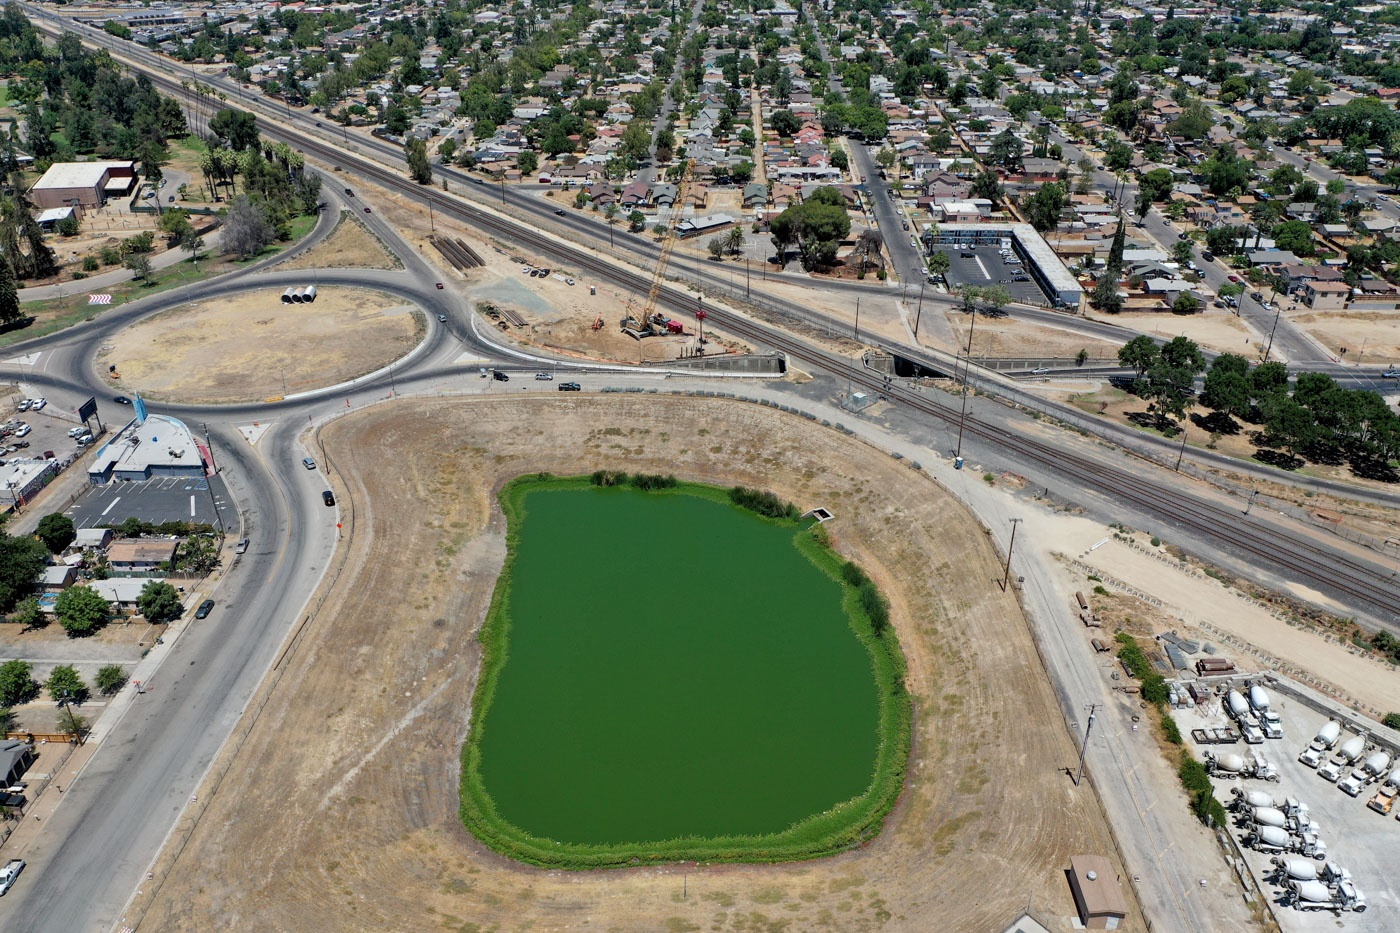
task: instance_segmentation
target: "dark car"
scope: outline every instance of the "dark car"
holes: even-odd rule
[[[326,506],[335,506],[335,499],[332,490],[325,490],[322,494],[323,501]]]
[[[131,399],[125,396],[118,395],[113,397],[113,402],[122,405],[128,405],[132,404]]]
[[[369,207],[365,207],[364,209],[364,213],[368,214],[372,213],[371,208]]]
[[[207,599],[200,604],[195,614],[195,619],[204,619],[210,614],[215,604],[213,599]]]
[[[563,382],[558,385],[558,390],[566,392],[569,391],[581,391],[581,385],[576,382]]]
[[[975,258],[975,252],[965,250],[960,252],[960,258]]]
[[[1200,254],[1202,259],[1207,262],[1214,262],[1214,257],[1212,253],[1208,251],[1204,251]]]
[[[554,209],[554,214],[561,217],[566,216],[566,211],[562,209]]]
[[[1255,291],[1250,294],[1250,298],[1257,302],[1263,302],[1263,297],[1261,292]]]
[[[499,370],[494,370],[491,377],[495,380],[504,382],[509,381],[509,376],[505,373]]]
[[[354,193],[352,189],[348,187],[344,189],[345,194],[350,197],[355,197]]]

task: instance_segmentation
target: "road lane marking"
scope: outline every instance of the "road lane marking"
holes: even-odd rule
[[[991,276],[989,272],[983,263],[980,256],[975,256],[975,261],[982,273],[983,277],[990,280]]]
[[[196,516],[196,504],[195,497],[192,493],[189,498],[190,500],[190,514],[192,518]]]
[[[122,497],[117,495],[107,507],[100,515],[105,516],[115,507]]]

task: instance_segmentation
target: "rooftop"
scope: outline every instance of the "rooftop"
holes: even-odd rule
[[[103,161],[101,162],[84,162],[54,163],[34,185],[31,190],[57,188],[95,187],[102,183],[106,172],[115,167],[131,167],[132,162]]]
[[[101,473],[113,469],[118,472],[144,472],[154,465],[185,464],[200,464],[201,455],[193,435],[185,424],[174,418],[162,415],[148,415],[145,421],[134,421],[121,431],[107,444],[99,450],[90,468],[90,473]]]

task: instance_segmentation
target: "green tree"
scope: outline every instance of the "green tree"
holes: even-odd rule
[[[775,111],[770,118],[770,125],[775,133],[784,138],[792,137],[801,127],[801,120],[792,112],[784,109]]]
[[[1212,252],[1219,255],[1232,255],[1238,250],[1241,240],[1242,228],[1226,225],[1221,225],[1209,229],[1206,234],[1206,241],[1208,249]]]
[[[70,518],[63,514],[55,512],[43,516],[37,524],[36,533],[40,539],[48,548],[51,553],[58,554],[67,548],[77,536],[74,524]]]
[[[106,696],[116,695],[126,683],[126,671],[120,664],[108,664],[98,669],[95,679],[95,685],[100,694]]]
[[[432,179],[432,170],[428,158],[426,141],[416,138],[409,138],[405,145],[405,157],[411,179],[421,185],[431,184]]]
[[[1154,340],[1146,335],[1139,335],[1131,340],[1119,349],[1118,358],[1120,365],[1131,368],[1135,371],[1137,379],[1142,379],[1148,370],[1160,360],[1160,349]]]
[[[76,669],[70,665],[58,665],[52,671],[45,685],[52,699],[61,703],[68,701],[80,704],[85,701],[88,695],[88,688]]]
[[[1036,230],[1044,234],[1057,228],[1065,199],[1065,191],[1063,185],[1056,183],[1042,184],[1035,193],[1023,200],[1022,209],[1027,219]]]
[[[158,624],[178,618],[183,609],[178,592],[175,587],[167,583],[152,580],[146,583],[138,597],[137,604],[145,618],[153,624]]]
[[[1249,414],[1251,403],[1248,362],[1242,355],[1223,353],[1214,359],[1204,381],[1200,401],[1206,407],[1232,417],[1244,418]]]
[[[1173,302],[1172,309],[1174,313],[1194,313],[1198,311],[1200,307],[1200,302],[1191,292],[1183,290]]]
[[[935,250],[928,258],[928,267],[931,273],[941,279],[945,278],[950,268],[951,263],[948,254],[940,250]]]
[[[38,539],[27,536],[9,536],[0,531],[0,611],[8,611],[22,598],[30,593],[48,561],[49,551],[46,545]]]
[[[1149,203],[1155,203],[1165,201],[1172,192],[1174,180],[1170,171],[1166,169],[1155,169],[1143,174],[1139,179],[1139,193],[1147,196]]]
[[[139,281],[147,281],[151,271],[151,261],[149,255],[144,253],[132,253],[125,258],[124,263],[125,267],[133,272],[135,278]]]
[[[1182,265],[1188,264],[1193,257],[1193,243],[1189,240],[1176,240],[1172,245],[1171,250],[1171,254],[1174,261]]]
[[[10,621],[21,625],[22,630],[40,627],[47,623],[47,617],[40,607],[37,597],[29,596],[19,602],[10,616]]]
[[[21,313],[15,274],[8,258],[0,254],[0,324],[9,324],[19,320]]]
[[[216,144],[220,146],[226,145],[237,151],[259,148],[259,136],[254,115],[234,108],[227,108],[219,111],[209,120],[209,130],[216,136]]]
[[[1400,713],[1391,712],[1386,714],[1381,723],[1388,728],[1400,731]]]
[[[632,210],[628,216],[629,228],[632,232],[640,232],[645,227],[646,217],[640,210]]]
[[[25,661],[16,659],[0,664],[0,707],[12,707],[32,700],[38,696],[41,686],[32,676],[32,665]]]
[[[538,157],[536,153],[530,150],[525,150],[520,152],[517,158],[517,167],[523,175],[529,175],[534,173],[538,167]]]
[[[1315,249],[1311,226],[1303,221],[1288,221],[1279,225],[1274,231],[1274,237],[1277,249],[1288,250],[1299,256],[1310,256],[1315,253]]]
[[[989,150],[988,159],[992,164],[1005,168],[1010,172],[1020,172],[1023,167],[1024,146],[1021,141],[1009,127],[999,133],[992,139]]]
[[[995,203],[1001,201],[1004,196],[1004,191],[1000,178],[996,172],[990,169],[985,169],[975,177],[971,186],[971,197],[976,198],[984,198]]]
[[[71,637],[90,635],[109,620],[111,611],[109,602],[89,586],[76,585],[60,593],[55,603],[55,614],[61,624]]]
[[[1134,150],[1125,143],[1114,141],[1105,151],[1104,165],[1110,172],[1122,172],[1131,168],[1134,156]]]
[[[710,239],[707,244],[707,249],[713,260],[720,260],[725,252],[725,248],[723,240],[720,237],[716,236]]]

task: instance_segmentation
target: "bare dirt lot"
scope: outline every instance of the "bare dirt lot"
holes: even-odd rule
[[[199,402],[227,402],[275,397],[335,384],[371,372],[408,352],[421,338],[424,326],[421,314],[390,295],[364,289],[328,287],[320,289],[314,304],[282,304],[282,289],[261,289],[203,304],[169,310],[141,321],[119,334],[98,357],[99,366],[114,387],[140,390],[152,398]],[[112,380],[106,368],[115,363],[121,378]]]
[[[401,264],[368,229],[348,212],[343,212],[336,228],[325,240],[307,252],[278,264],[278,270],[313,268],[353,268],[386,269],[400,268]]]
[[[964,348],[971,328],[973,356],[1068,358],[1075,357],[1081,349],[1086,350],[1090,358],[1116,359],[1119,344],[1083,336],[1006,317],[997,318],[979,315],[975,327],[971,327],[971,317],[957,309],[944,312],[954,333],[958,335]]]
[[[398,402],[346,417],[321,431],[346,512],[339,580],[252,707],[200,792],[126,917],[138,930],[459,931],[504,930],[990,930],[1008,924],[1028,903],[1064,930],[1073,908],[1063,872],[1072,853],[1114,853],[1105,821],[1087,785],[1077,790],[1062,772],[1076,755],[1015,599],[996,587],[997,558],[983,530],[934,483],[859,441],[788,415],[734,401],[587,397]],[[597,872],[542,871],[512,863],[488,851],[463,829],[457,814],[459,763],[479,661],[475,635],[504,555],[504,526],[492,493],[508,478],[530,470],[575,473],[600,467],[673,472],[689,480],[762,485],[804,506],[825,505],[837,516],[827,526],[839,551],[862,562],[890,598],[914,700],[914,742],[905,791],[879,838],[859,850],[824,860],[777,866],[693,866]],[[582,555],[608,573],[607,554]],[[1145,928],[1135,909],[1124,928]]]
[[[1164,312],[1136,312],[1113,315],[1086,315],[1093,319],[1100,320],[1136,331],[1170,339],[1183,334],[1205,348],[1218,351],[1245,354],[1259,338],[1235,315],[1212,308],[1201,314],[1176,314]]]
[[[1373,365],[1392,364],[1400,360],[1400,313],[1364,312],[1311,312],[1290,315],[1294,323],[1300,326],[1321,342],[1332,352],[1348,362],[1356,362],[1359,354],[1363,363],[1368,362]],[[1348,351],[1343,355],[1342,348]]]

